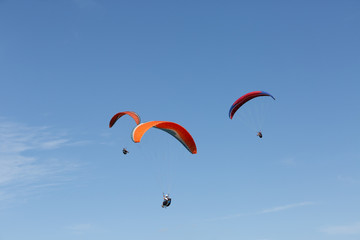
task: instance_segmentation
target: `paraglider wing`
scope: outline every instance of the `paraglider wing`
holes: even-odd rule
[[[134,119],[137,125],[140,124],[141,121],[139,115],[134,112],[130,111],[123,111],[125,112],[120,112],[114,115],[111,119],[109,124],[109,128],[111,128],[115,123],[118,119],[125,115],[128,115]]]
[[[197,153],[197,150],[195,142],[189,132],[184,128],[180,125],[172,122],[164,121],[149,121],[151,122],[142,123],[135,127],[132,133],[132,137],[133,141],[137,143],[141,141],[142,136],[150,129],[154,127],[162,130],[168,133],[174,137],[180,142],[184,145],[184,146],[190,153],[195,154]]]
[[[244,95],[235,101],[232,105],[229,111],[229,115],[230,119],[232,119],[237,110],[243,105],[250,100],[257,97],[264,96],[269,96],[273,98],[275,101],[275,98],[270,94],[266,92],[262,91],[254,91]]]

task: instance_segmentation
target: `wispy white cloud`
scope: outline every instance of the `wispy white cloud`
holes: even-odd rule
[[[107,230],[102,227],[92,223],[78,223],[74,224],[64,227],[65,230],[73,234],[77,235],[81,235],[83,236],[88,235],[90,236],[96,234],[102,234],[107,232]]]
[[[281,160],[281,164],[289,167],[293,167],[296,166],[296,162],[294,158],[288,157],[286,158],[285,158]]]
[[[339,175],[338,174],[337,179],[338,181],[351,184],[359,184],[360,182],[360,180],[354,178],[349,176]]]
[[[44,149],[54,149],[59,147],[63,145],[69,141],[68,139],[54,139],[56,140],[51,140],[44,142],[43,142],[41,147]]]
[[[336,226],[332,226],[321,229],[321,233],[322,232],[329,234],[333,234],[348,235],[360,235],[360,222],[357,222],[352,224],[346,225]]]
[[[23,125],[16,123],[5,122],[0,120],[0,153],[18,154],[27,150],[52,149],[62,146],[65,142],[69,141],[61,136],[57,136],[52,133],[48,127],[31,127]]]
[[[163,228],[159,229],[159,232],[168,232],[169,230],[169,228]]]
[[[206,221],[213,221],[226,220],[230,219],[237,218],[245,216],[253,215],[255,214],[231,214],[233,215],[229,215],[218,217],[217,217],[206,219]]]
[[[288,210],[294,208],[306,206],[315,204],[314,202],[306,201],[307,202],[303,202],[292,204],[288,204],[271,208],[265,209],[261,211],[257,212],[250,213],[244,214],[242,213],[229,215],[221,217],[217,217],[209,219],[206,220],[211,221],[226,220],[236,218],[247,216],[251,216],[258,215],[273,213],[277,212],[282,211]]]
[[[263,214],[277,212],[287,210],[293,208],[295,208],[309,205],[313,205],[315,203],[313,202],[299,202],[301,203],[290,204],[279,206],[263,210],[257,213],[259,214]]]
[[[57,184],[54,179],[59,180],[59,176],[75,168],[76,164],[70,163],[66,161],[57,159],[53,157],[49,158],[44,158],[42,152],[63,147],[71,144],[70,140],[62,134],[57,134],[48,127],[32,127],[17,123],[6,121],[0,118],[0,185],[1,189],[0,196],[0,200],[9,199],[21,190],[25,189],[29,192],[41,187]],[[44,185],[44,180],[47,180]]]
[[[88,223],[83,223],[79,224],[75,224],[67,227],[65,228],[67,229],[74,233],[78,234],[82,234],[91,230],[92,229],[92,225]]]

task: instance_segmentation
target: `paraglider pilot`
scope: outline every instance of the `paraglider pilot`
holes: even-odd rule
[[[165,208],[169,207],[171,203],[171,199],[168,194],[165,194],[165,196],[163,192],[163,199],[164,199],[162,204],[162,208]]]
[[[123,154],[125,155],[129,153],[126,149],[127,148],[123,148]]]
[[[263,137],[262,132],[260,130],[257,134],[258,137],[261,138]]]

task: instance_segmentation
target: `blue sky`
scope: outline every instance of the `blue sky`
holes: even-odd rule
[[[170,239],[323,240],[360,239],[360,178],[358,172],[360,165],[359,136],[360,108],[356,91],[360,86],[360,3],[356,1],[112,1],[86,0],[41,1],[1,0],[0,6],[0,239]],[[135,125],[131,118],[121,118],[111,130],[107,123],[115,113],[127,110],[136,111],[144,121],[158,120],[178,122],[192,134],[197,144],[198,154],[190,155],[183,146],[162,131],[149,131],[140,144],[131,143],[130,132]],[[227,116],[232,103],[243,94],[256,90],[266,91],[275,96],[276,101],[258,100],[243,109],[246,113],[266,101],[262,122],[263,140],[256,137],[256,128],[249,127],[242,112],[238,112],[232,121]],[[169,191],[174,200],[172,206],[165,210],[160,207],[162,191]],[[131,153],[123,157],[121,151],[125,145]]]

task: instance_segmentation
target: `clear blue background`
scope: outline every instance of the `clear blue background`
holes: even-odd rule
[[[0,5],[0,161],[0,239],[167,239],[326,240],[360,239],[360,150],[360,111],[358,94],[360,75],[360,1],[105,1],[93,0],[35,1],[1,0]],[[197,144],[199,154],[191,155],[181,145],[161,131],[151,130],[138,145],[131,142],[130,133],[135,124],[130,117],[121,118],[111,130],[107,123],[115,113],[126,110],[136,111],[144,121],[159,120],[178,122],[192,134]],[[236,115],[232,121],[227,116],[232,103],[244,93],[261,89],[270,93],[277,99],[268,105],[262,139]],[[173,198],[173,205],[165,210],[161,208],[162,191],[169,191]],[[125,145],[131,153],[123,156],[121,150]]]

